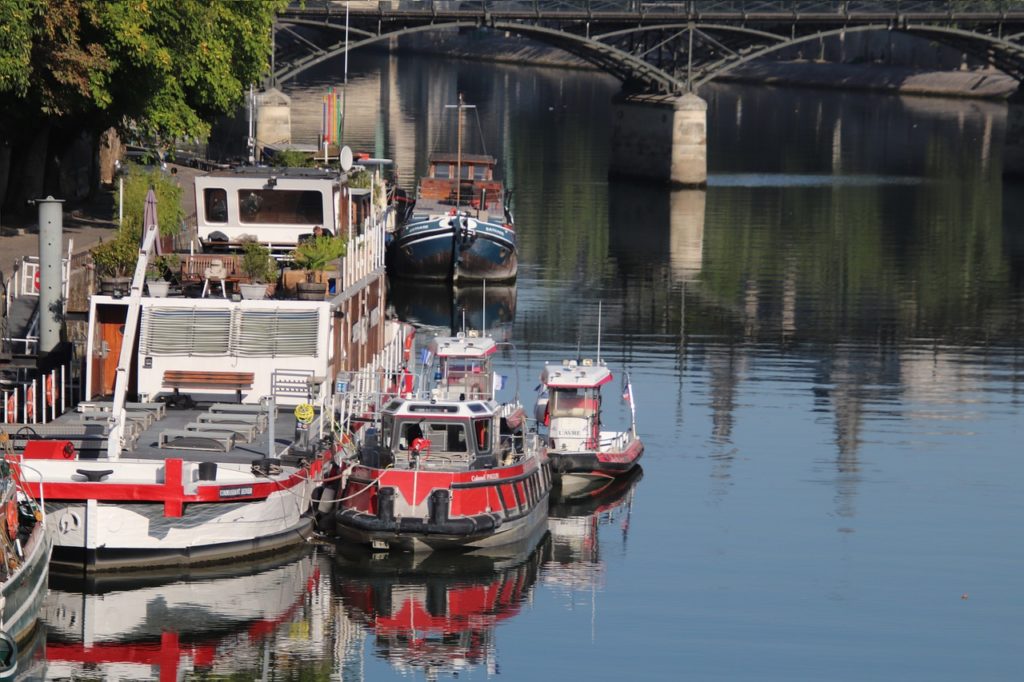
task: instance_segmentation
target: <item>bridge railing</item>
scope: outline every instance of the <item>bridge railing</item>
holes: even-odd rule
[[[1024,0],[646,0],[371,0],[346,2],[337,0],[308,0],[292,2],[291,10],[314,12],[344,13],[346,8],[353,13],[379,12],[388,13],[399,12],[463,13],[475,15],[486,12],[493,14],[533,14],[539,16],[563,14],[636,14],[640,15],[701,14],[747,14],[768,13],[805,14],[882,14],[886,15],[903,14],[989,15],[1024,10]]]

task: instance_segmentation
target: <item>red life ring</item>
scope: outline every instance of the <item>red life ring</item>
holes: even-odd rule
[[[13,498],[7,502],[6,513],[7,531],[9,536],[12,540],[16,538],[18,533],[18,516],[17,503]]]
[[[6,403],[7,413],[6,421],[9,423],[15,423],[17,419],[15,412],[16,408],[15,397],[13,390],[9,395]]]
[[[53,383],[53,379],[52,375],[46,375],[44,384],[45,396],[47,404],[54,408],[55,405],[55,400]]]
[[[40,289],[40,274],[37,269],[35,273],[33,279],[34,289],[37,293]]]

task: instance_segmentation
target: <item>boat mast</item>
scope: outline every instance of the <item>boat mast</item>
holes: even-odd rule
[[[596,359],[599,366],[601,363],[601,356],[600,352],[601,344],[601,335],[602,313],[602,301],[599,301],[598,322],[597,345],[597,357]]]
[[[457,162],[456,185],[456,212],[458,212],[461,201],[461,160],[462,138],[462,121],[463,99],[463,94],[459,93],[458,97],[457,118]]]

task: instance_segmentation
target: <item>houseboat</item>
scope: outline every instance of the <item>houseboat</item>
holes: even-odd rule
[[[198,239],[205,251],[232,250],[248,239],[255,239],[277,251],[288,251],[319,228],[328,236],[349,236],[363,232],[372,214],[382,209],[387,197],[382,165],[374,164],[366,167],[355,165],[347,171],[313,168],[277,168],[250,166],[208,172],[195,177],[196,221]],[[353,187],[356,176],[365,178],[367,187]]]
[[[546,393],[537,403],[536,416],[539,423],[546,428],[545,443],[553,473],[559,481],[565,494],[593,486],[595,482],[627,474],[636,466],[645,448],[637,434],[631,384],[627,381],[622,395],[629,403],[633,417],[629,429],[622,431],[605,431],[601,429],[602,407],[601,387],[612,381],[613,375],[601,360],[564,360],[561,364],[546,364],[539,378]]]
[[[507,195],[500,180],[495,178],[496,158],[486,154],[464,154],[461,149],[463,104],[460,95],[458,135],[459,143],[456,153],[434,153],[428,160],[428,175],[420,179],[415,206],[408,221],[398,227],[390,238],[388,269],[393,277],[457,283],[486,281],[493,282],[511,282],[516,278],[518,266],[516,234]]]
[[[93,295],[89,304],[81,394],[67,388],[64,371],[42,374],[13,394],[33,406],[29,412],[14,410],[9,428],[15,450],[22,455],[29,495],[45,501],[55,571],[75,574],[138,570],[145,571],[241,560],[245,557],[276,552],[302,542],[312,533],[311,499],[325,471],[340,460],[335,414],[345,387],[358,384],[363,372],[400,366],[404,357],[399,325],[386,321],[383,249],[386,215],[374,213],[362,232],[349,238],[347,255],[328,269],[334,286],[317,300],[272,299],[246,300],[229,294],[225,261],[233,255],[181,254],[181,276],[197,271],[222,285],[215,295],[206,287],[182,287],[176,296],[156,297],[142,287],[156,232],[155,224],[148,227],[128,296]],[[264,244],[275,240],[265,232],[252,236]]]
[[[493,399],[494,389],[491,376],[483,371],[494,343],[490,338],[479,338],[479,348],[461,348],[458,362],[446,354],[443,341],[430,345],[443,361],[429,397],[404,394],[391,400],[380,410],[378,424],[362,431],[335,515],[335,532],[340,539],[380,549],[419,552],[440,549],[474,549],[499,547],[521,541],[546,521],[551,481],[547,462],[534,433],[524,432],[522,411],[513,404],[500,405]],[[470,339],[449,339],[467,347]]]

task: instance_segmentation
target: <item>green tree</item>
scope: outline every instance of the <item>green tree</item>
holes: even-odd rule
[[[215,116],[230,112],[240,103],[247,88],[266,73],[271,46],[271,31],[274,15],[288,4],[285,0],[4,0],[0,1],[0,94],[6,102],[0,113],[0,145],[9,147],[8,160],[42,153],[54,159],[62,145],[86,132],[94,135],[110,127],[127,134],[166,144],[175,139],[205,136]],[[24,169],[0,168],[0,179],[17,176],[34,165],[26,160]]]

